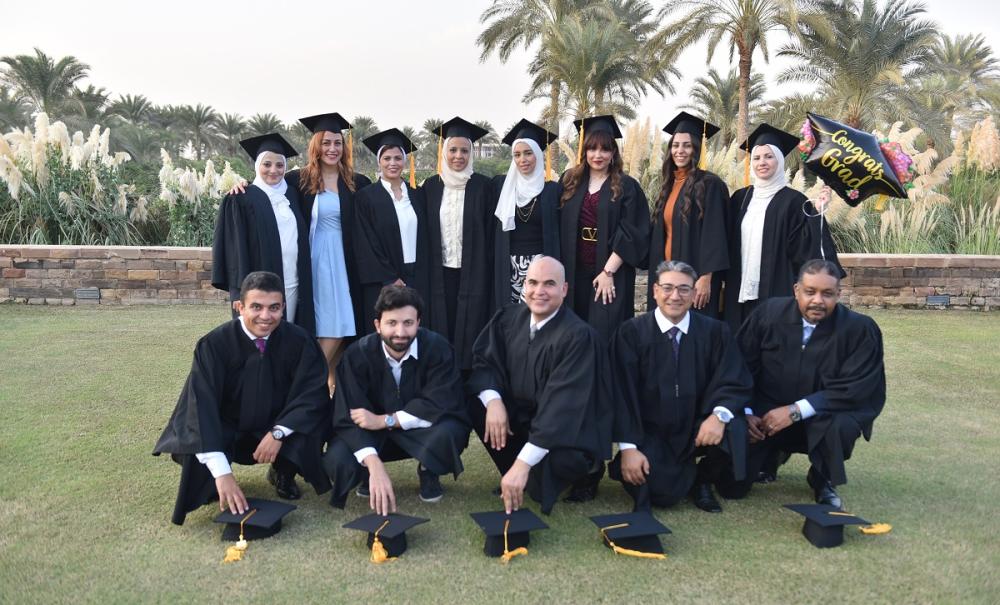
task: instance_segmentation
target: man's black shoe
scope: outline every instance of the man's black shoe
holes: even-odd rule
[[[813,488],[815,499],[818,504],[825,504],[840,509],[842,508],[842,500],[834,489],[831,483],[811,468],[807,475],[807,483]]]
[[[786,462],[790,457],[790,453],[783,451],[773,451],[764,462],[760,471],[759,471],[755,480],[756,483],[765,484],[773,482],[777,480],[777,474],[778,468]]]
[[[605,472],[605,466],[602,460],[586,477],[573,484],[568,495],[562,501],[569,503],[581,503],[590,501],[595,499],[598,491],[598,487]]]
[[[369,480],[370,476],[367,468],[362,468],[362,479],[355,490],[355,494],[359,497],[366,498],[370,498],[369,484]]]
[[[282,499],[293,500],[301,499],[301,492],[294,479],[294,474],[280,472],[272,465],[268,472],[267,479],[275,487],[277,495]]]
[[[418,464],[418,474],[420,485],[420,499],[425,502],[434,503],[440,501],[443,496],[443,489],[441,485],[439,477],[423,467],[422,465]]]
[[[711,485],[707,483],[702,484],[696,484],[691,493],[691,497],[696,507],[706,512],[715,513],[721,513],[723,509],[715,497]]]

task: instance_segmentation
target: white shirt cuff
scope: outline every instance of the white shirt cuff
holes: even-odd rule
[[[395,415],[399,425],[402,430],[425,428],[432,426],[432,423],[412,415],[404,411],[396,411]]]
[[[814,416],[816,412],[813,406],[805,399],[799,399],[796,403],[799,409],[802,419],[806,419]]]
[[[215,451],[212,452],[194,454],[199,462],[206,465],[213,478],[217,478],[232,473],[232,469],[227,458],[223,452]]]
[[[372,447],[365,447],[353,453],[358,463],[363,465],[364,459],[370,455],[377,455],[378,453],[376,449]]]
[[[280,430],[284,433],[284,437],[288,438],[287,437],[294,433],[294,430],[291,429],[282,425],[274,425],[274,428],[276,428]]]
[[[548,449],[542,448],[528,442],[522,448],[516,459],[518,459],[532,467],[541,461],[548,452]]]
[[[479,392],[478,396],[483,405],[486,406],[491,400],[496,399],[501,399],[500,395],[497,391],[490,389]]]
[[[749,407],[745,407],[744,410],[746,416],[753,416],[754,414],[753,409]]]
[[[619,442],[618,446],[620,451],[632,449],[637,449],[636,444],[627,442]]]
[[[723,406],[716,406],[713,410],[713,414],[724,424],[728,424],[732,420],[733,416],[732,412],[727,408]]]

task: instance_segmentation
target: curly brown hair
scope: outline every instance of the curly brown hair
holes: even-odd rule
[[[610,201],[614,202],[621,197],[622,192],[623,160],[618,145],[611,133],[604,131],[594,131],[586,135],[584,142],[584,151],[598,149],[614,152],[609,169],[609,175],[612,195]],[[580,184],[589,182],[589,167],[584,155],[584,161],[566,173],[563,180],[564,193],[561,198],[560,207],[565,205],[568,200],[572,198]]]
[[[699,220],[703,218],[704,212],[705,185],[704,179],[707,172],[697,167],[702,152],[701,141],[698,137],[691,136],[692,152],[688,169],[687,183],[691,185],[685,187],[680,207],[683,219],[686,223],[693,205],[697,207]],[[662,163],[661,177],[662,185],[658,194],[654,211],[651,216],[652,223],[662,219],[664,208],[674,185],[674,173],[678,168],[674,162],[668,146],[668,150]]]
[[[307,150],[307,165],[301,169],[301,176],[300,183],[305,193],[315,195],[323,191],[324,187],[323,183],[321,157],[323,152],[322,145],[324,136],[328,131],[319,131],[312,136],[309,142]],[[340,133],[330,133],[341,135],[344,142],[343,151],[338,162],[339,174],[351,192],[355,192],[354,172],[351,157],[352,150],[350,150],[345,137]]]

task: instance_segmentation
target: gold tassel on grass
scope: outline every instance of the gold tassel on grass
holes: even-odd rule
[[[616,545],[607,534],[605,531],[618,528],[627,527],[629,523],[623,523],[602,528],[600,530],[604,539],[610,547],[615,553],[639,558],[660,559],[666,559],[667,555],[660,553],[650,553],[624,548]]]
[[[381,542],[378,536],[379,532],[388,525],[389,521],[388,519],[375,531],[371,553],[371,562],[378,564],[388,561],[392,561],[397,559],[397,557],[389,557],[387,552],[384,546]]]
[[[864,535],[882,535],[891,532],[892,528],[891,524],[881,523],[876,523],[868,526],[860,526],[859,529]]]
[[[223,561],[223,563],[228,563],[240,561],[247,550],[248,544],[244,537],[244,523],[258,511],[253,508],[240,522],[240,534],[238,542],[233,546],[227,547]]]
[[[501,557],[502,562],[506,564],[516,556],[525,555],[529,554],[527,548],[522,546],[512,551],[508,550],[508,532],[510,521],[511,520],[507,519],[504,526],[504,551]]]

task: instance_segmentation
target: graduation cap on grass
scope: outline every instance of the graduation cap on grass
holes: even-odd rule
[[[473,519],[482,529],[486,535],[484,553],[491,557],[500,557],[505,563],[515,556],[527,553],[527,546],[530,542],[530,531],[542,529],[548,529],[548,526],[529,509],[520,509],[508,515],[503,511],[471,513]]]
[[[636,557],[662,559],[666,558],[658,534],[671,534],[669,529],[657,520],[649,511],[638,511],[633,513],[602,515],[594,516],[589,518],[599,527],[604,544],[616,553]]]
[[[344,528],[353,529],[368,532],[367,546],[371,551],[371,562],[380,563],[399,557],[407,549],[406,531],[420,524],[428,522],[429,519],[414,517],[398,514],[391,514],[387,516],[371,513],[343,525]]]
[[[240,145],[250,157],[252,161],[256,162],[257,157],[263,152],[268,151],[281,155],[287,158],[297,156],[298,152],[278,133],[270,133],[241,140]]]
[[[529,139],[534,140],[545,154],[545,180],[548,181],[552,180],[551,148],[549,146],[550,142],[554,142],[558,139],[558,135],[550,132],[538,125],[525,119],[522,119],[503,137],[502,142],[511,147],[517,139]]]
[[[258,540],[272,536],[281,530],[283,517],[298,507],[276,501],[253,498],[247,498],[248,509],[243,513],[232,513],[228,511],[219,514],[213,522],[225,524],[222,533],[222,541],[236,541],[236,544],[227,548],[223,562],[228,563],[241,560],[243,555],[247,549],[249,540]]]
[[[891,525],[882,523],[870,524],[867,520],[829,505],[823,504],[786,504],[784,507],[804,516],[805,520],[802,531],[807,540],[818,548],[825,548],[836,547],[843,543],[843,528],[847,525],[862,525],[861,532],[867,534],[884,534],[892,530]]]

